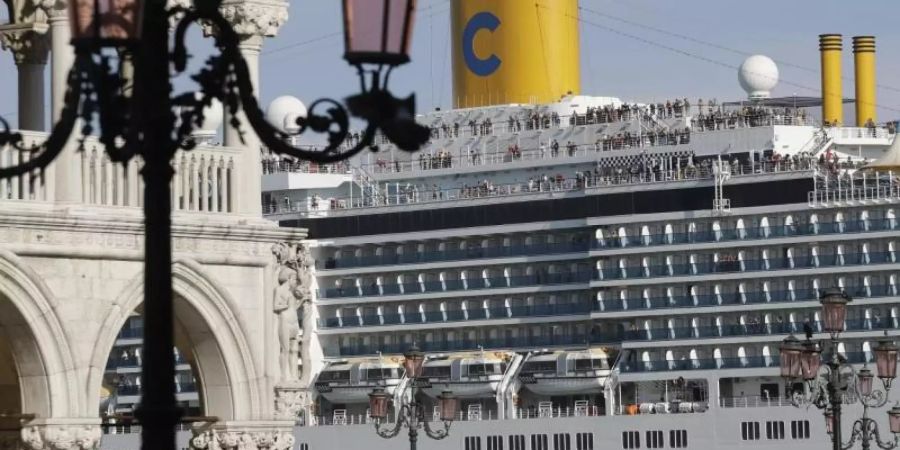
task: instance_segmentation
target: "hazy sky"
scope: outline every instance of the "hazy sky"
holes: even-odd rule
[[[876,35],[878,47],[879,119],[900,118],[900,0],[685,0],[580,0],[582,93],[618,97],[624,100],[647,101],[678,97],[735,100],[745,97],[736,80],[736,68],[748,54],[763,53],[778,61],[782,80],[773,95],[819,95],[817,35],[823,33],[842,33],[845,37],[844,64],[845,96],[853,97],[851,35]],[[261,92],[263,106],[278,95],[291,94],[308,103],[322,96],[341,98],[359,89],[354,71],[341,59],[343,49],[339,0],[294,0],[290,6],[290,18],[277,35],[265,43],[261,60]],[[451,0],[419,0],[411,63],[395,71],[391,85],[397,96],[416,92],[420,112],[436,107],[449,108],[452,92],[449,29]],[[0,60],[0,113],[14,121],[16,108],[15,67],[8,51]],[[531,0],[521,0],[524,8],[532,5]],[[197,52],[202,55],[205,49],[202,45]]]

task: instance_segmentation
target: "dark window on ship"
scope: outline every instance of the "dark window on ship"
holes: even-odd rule
[[[478,436],[467,436],[464,440],[465,447],[464,450],[481,450],[481,438]]]
[[[743,440],[756,440],[760,439],[760,429],[759,422],[741,422],[741,435]]]
[[[394,369],[386,368],[375,368],[373,369],[366,369],[366,380],[378,380],[391,378],[397,374],[391,374]]]
[[[766,421],[766,438],[772,440],[777,440],[784,439],[785,436],[784,423],[783,421]]]
[[[641,448],[640,443],[640,433],[637,431],[626,431],[622,433],[623,449],[637,449]]]
[[[531,434],[531,450],[548,450],[548,438],[546,434]]]
[[[321,372],[318,379],[319,382],[340,381],[350,381],[350,370],[330,371],[325,371]]]
[[[423,371],[423,377],[428,378],[449,378],[451,375],[451,368],[448,364],[447,366],[439,366],[425,367]]]
[[[646,431],[646,446],[651,449],[660,448],[664,448],[664,436],[662,431],[656,430]]]
[[[687,448],[687,430],[670,430],[670,448]]]
[[[576,450],[593,450],[593,433],[576,433]]]
[[[298,448],[298,450],[309,450],[309,445],[306,443],[301,443]]]
[[[528,362],[524,364],[521,373],[525,374],[540,373],[556,373],[556,366],[557,364],[555,360],[550,361],[538,361]]]
[[[600,369],[602,368],[603,361],[598,359],[576,359],[575,362],[575,371],[588,371]]]
[[[553,435],[554,450],[571,450],[570,434],[566,433],[557,433]]]
[[[509,435],[509,450],[526,450],[525,437],[524,435]]]
[[[791,422],[791,435],[792,439],[809,439],[810,435],[810,426],[808,420],[795,420]]]
[[[494,436],[487,436],[487,450],[503,450],[503,436],[496,435]]]

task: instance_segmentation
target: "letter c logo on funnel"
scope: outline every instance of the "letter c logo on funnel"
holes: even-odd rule
[[[501,22],[494,14],[487,12],[480,12],[472,17],[466,26],[463,33],[462,40],[462,47],[463,55],[466,65],[474,74],[484,77],[491,75],[498,69],[501,64],[501,59],[492,53],[487,59],[481,59],[475,54],[474,45],[474,39],[478,32],[483,29],[493,32],[500,26]]]

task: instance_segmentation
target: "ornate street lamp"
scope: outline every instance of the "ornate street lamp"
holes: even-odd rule
[[[824,322],[823,327],[825,331],[831,334],[832,339],[836,339],[845,328],[846,306],[851,300],[849,296],[840,289],[834,288],[826,290],[822,295],[820,300],[823,310],[823,316]]]
[[[398,435],[404,426],[409,429],[408,434],[410,445],[410,450],[416,450],[418,438],[418,430],[423,429],[430,438],[438,440],[446,438],[449,434],[449,430],[458,413],[459,401],[450,391],[444,391],[438,397],[438,406],[439,418],[443,423],[443,429],[436,430],[432,429],[425,415],[425,407],[420,401],[422,384],[420,380],[424,368],[425,356],[416,346],[405,353],[403,365],[412,388],[410,400],[403,403],[398,411],[396,422],[392,428],[381,428],[388,418],[388,408],[390,397],[383,388],[377,386],[369,396],[369,415],[373,419],[376,433],[383,438],[392,438]]]
[[[791,399],[795,406],[813,405],[824,411],[826,430],[831,437],[834,450],[846,450],[852,448],[856,441],[860,439],[863,450],[868,450],[872,442],[884,450],[896,449],[900,444],[900,404],[887,412],[893,440],[882,441],[877,423],[869,417],[869,409],[882,407],[886,404],[893,379],[896,375],[898,348],[892,341],[882,340],[874,350],[877,376],[882,382],[882,389],[876,389],[873,385],[875,375],[865,364],[859,371],[838,355],[838,336],[844,329],[844,321],[846,317],[846,306],[852,299],[839,289],[829,289],[824,292],[821,299],[824,319],[824,330],[830,333],[829,355],[825,364],[821,364],[821,347],[811,340],[801,343],[793,336],[788,336],[781,344],[781,376],[789,383],[802,376],[807,385],[808,393],[794,392]],[[863,406],[863,416],[853,422],[848,443],[841,440],[841,415],[845,394],[849,390]]]
[[[22,153],[17,165],[0,168],[0,178],[11,178],[43,170],[63,151],[81,118],[81,142],[98,127],[97,135],[111,161],[125,164],[134,157],[143,158],[145,240],[144,293],[143,389],[141,406],[136,415],[142,423],[142,449],[175,449],[175,428],[180,416],[174,393],[171,203],[172,159],[177,151],[195,148],[191,134],[203,120],[203,110],[218,99],[232,115],[243,109],[247,124],[234,118],[229,125],[239,129],[246,125],[270,151],[307,161],[326,163],[347,159],[365,149],[377,149],[374,138],[379,131],[402,150],[414,151],[429,139],[429,130],[415,123],[414,98],[396,99],[387,88],[390,70],[409,61],[408,53],[415,2],[363,0],[345,2],[344,19],[348,47],[346,57],[359,73],[362,93],[346,99],[346,108],[335,100],[321,99],[311,104],[308,116],[296,119],[296,135],[309,130],[327,135],[328,146],[317,150],[295,148],[287,143],[288,135],[273,128],[266,120],[255,96],[249,70],[239,50],[240,37],[221,13],[222,0],[195,0],[193,7],[167,7],[167,0],[69,0],[75,60],[68,76],[63,108],[46,141],[36,146],[26,145],[22,134],[11,130],[7,121],[0,117],[0,145]],[[185,72],[188,58],[185,37],[190,27],[202,24],[214,30],[216,54],[210,57],[203,68],[191,77],[199,84],[199,91],[172,96],[171,75]],[[350,115],[365,121],[363,136],[352,146],[346,145]],[[133,81],[113,62],[116,57],[133,61]],[[362,44],[373,35],[382,46],[366,49]],[[366,14],[372,4],[381,4],[383,15]],[[122,88],[128,81],[132,86],[127,95]],[[170,20],[176,20],[174,33],[170,32]],[[317,107],[325,107],[322,114],[316,113]],[[373,20],[380,17],[380,28]]]

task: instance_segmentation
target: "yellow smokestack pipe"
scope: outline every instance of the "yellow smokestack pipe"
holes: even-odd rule
[[[868,120],[877,122],[876,109],[876,85],[875,52],[875,36],[855,36],[853,40],[853,45],[855,69],[856,123],[858,127],[863,127]]]
[[[842,34],[824,34],[819,36],[819,44],[821,56],[822,109],[822,120],[830,124],[843,124],[843,103],[841,62],[842,42]]]

